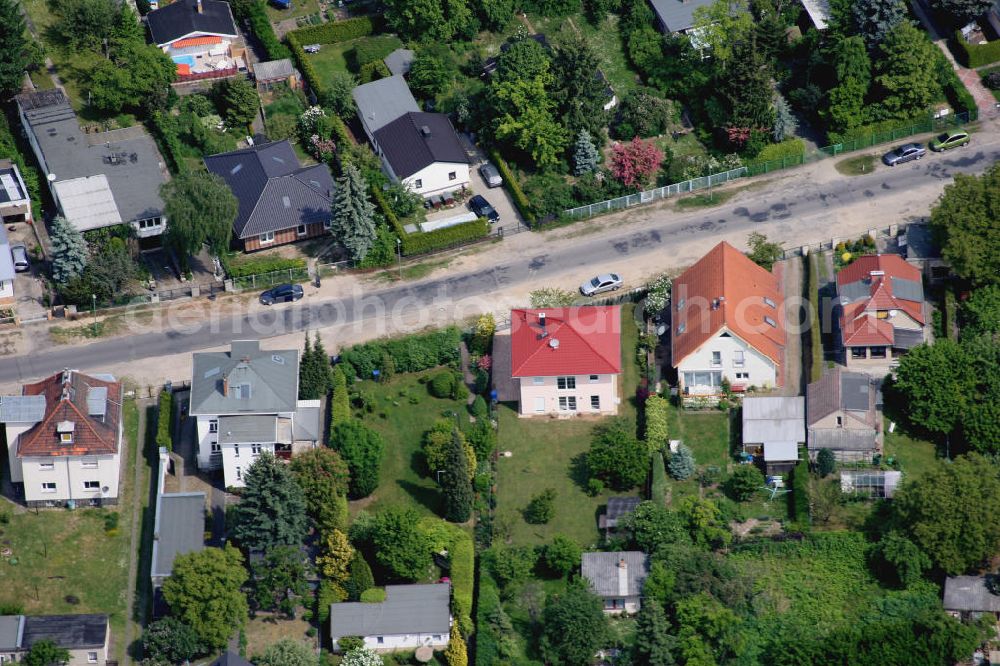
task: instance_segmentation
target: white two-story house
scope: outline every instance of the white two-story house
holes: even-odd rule
[[[784,302],[778,278],[752,261],[728,243],[722,241],[673,282],[671,301],[671,342],[672,364],[677,371],[679,390],[685,399],[716,399],[722,392],[723,379],[727,380],[735,392],[744,391],[750,387],[768,388],[782,385],[785,347]]]
[[[319,400],[298,400],[299,363],[297,350],[262,350],[258,341],[232,341],[230,351],[194,353],[191,392],[190,416],[196,419],[199,470],[222,470],[226,487],[243,487],[245,473],[257,456],[266,451],[282,459],[290,459],[294,451],[314,447],[321,436]]]
[[[616,306],[585,306],[581,307],[512,310],[510,335],[498,337],[499,344],[510,348],[498,354],[505,357],[503,369],[499,367],[494,371],[506,373],[506,357],[509,352],[511,395],[519,401],[519,415],[524,417],[551,414],[571,416],[579,414],[614,415],[620,402],[618,377],[621,372],[621,333],[620,308]]]
[[[23,387],[21,396],[0,396],[0,420],[4,422],[11,481],[23,485],[24,499],[29,506],[90,505],[116,504],[118,499],[122,434],[122,385],[110,375],[87,375],[67,369],[46,379]]]

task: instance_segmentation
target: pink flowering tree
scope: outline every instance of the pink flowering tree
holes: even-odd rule
[[[664,158],[664,153],[650,141],[634,138],[631,142],[615,144],[612,149],[610,168],[612,175],[621,181],[625,186],[640,189],[649,182],[655,173],[659,170]]]

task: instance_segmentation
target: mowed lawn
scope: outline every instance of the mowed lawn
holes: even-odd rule
[[[127,611],[125,605],[131,548],[140,548],[140,544],[131,544],[131,511],[135,490],[132,486],[137,444],[138,411],[134,400],[124,403],[127,450],[122,456],[120,505],[106,509],[89,508],[72,510],[60,509],[31,510],[9,517],[9,522],[0,525],[0,548],[10,549],[11,555],[0,560],[0,605],[13,604],[21,606],[27,614],[56,614],[101,613],[110,615],[114,659],[123,660],[125,647],[123,643]],[[105,530],[105,516],[120,510],[118,527],[110,531]],[[7,506],[0,506],[0,514],[6,510]]]
[[[886,421],[884,446],[885,458],[894,457],[898,463],[899,468],[905,478],[911,480],[919,477],[941,463],[938,459],[935,445],[928,441],[919,439],[901,432],[898,427],[894,433],[888,433],[888,423]]]
[[[420,383],[421,378],[429,377],[444,369],[439,368],[419,373],[398,375],[384,383],[365,381],[355,384],[355,388],[374,397],[374,411],[362,415],[364,423],[380,433],[386,444],[380,475],[380,485],[370,498],[353,504],[355,510],[362,508],[375,509],[392,505],[412,506],[422,514],[439,515],[440,503],[440,492],[435,480],[426,473],[421,447],[423,435],[440,418],[454,419],[457,413],[463,425],[468,422],[468,414],[464,402],[435,398],[429,394],[426,384]]]

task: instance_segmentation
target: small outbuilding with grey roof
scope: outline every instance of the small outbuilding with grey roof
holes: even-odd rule
[[[270,61],[258,62],[253,65],[254,79],[259,90],[270,90],[275,84],[286,84],[293,89],[298,89],[301,84],[301,77],[289,58]]]
[[[743,452],[763,460],[769,475],[782,473],[795,466],[798,460],[798,446],[806,442],[805,411],[805,398],[801,396],[789,397],[748,397],[744,398],[742,406],[742,434]]]
[[[810,459],[814,460],[822,448],[830,449],[839,462],[871,461],[875,454],[881,452],[883,435],[882,431],[881,398],[879,383],[867,374],[847,371],[838,366],[807,387],[806,405],[807,443]]]
[[[172,573],[173,563],[177,556],[202,550],[204,546],[206,496],[204,492],[170,493],[165,492],[165,485],[171,458],[164,447],[159,450],[159,463],[156,500],[154,518],[153,543],[150,577],[154,588],[159,587]]]
[[[581,571],[583,578],[587,580],[593,592],[603,600],[604,612],[609,614],[636,613],[640,609],[642,589],[649,572],[649,556],[641,551],[620,551],[616,552],[587,552],[582,554]]]
[[[415,58],[415,52],[411,49],[400,48],[395,50],[383,59],[383,61],[392,75],[404,76],[409,73],[413,62]]]
[[[943,606],[945,611],[962,619],[975,619],[987,614],[994,616],[996,620],[1000,621],[1000,595],[995,590],[1000,591],[1000,574],[991,573],[984,576],[960,576],[947,578],[944,585]]]
[[[657,26],[665,34],[685,33],[693,27],[695,10],[701,7],[707,7],[713,4],[713,0],[650,0],[657,22]]]
[[[346,636],[358,636],[362,638],[365,646],[378,651],[412,650],[426,646],[436,650],[446,648],[450,640],[451,617],[449,609],[450,587],[448,583],[431,584],[389,585],[385,587],[386,597],[382,603],[333,603],[330,608],[330,630],[334,650],[339,652],[338,640]]]
[[[642,498],[635,496],[618,496],[609,498],[604,512],[600,515],[598,520],[599,528],[605,531],[606,537],[610,537],[613,532],[621,525],[624,520],[634,513],[635,509],[641,504]]]

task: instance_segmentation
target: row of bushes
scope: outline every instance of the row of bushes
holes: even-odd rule
[[[480,566],[478,571],[479,583],[478,601],[476,617],[475,652],[475,666],[492,666],[505,661],[501,657],[501,643],[503,639],[494,627],[493,621],[501,607],[501,601],[498,587],[487,567]]]
[[[808,487],[808,462],[801,461],[790,472],[791,479],[790,512],[793,521],[803,526],[808,524],[810,517]]]
[[[290,258],[262,256],[258,257],[248,257],[239,255],[234,258],[221,256],[220,261],[228,277],[235,279],[255,275],[261,275],[277,271],[294,270],[306,270],[306,260],[301,258]]]
[[[465,244],[486,237],[490,231],[489,222],[484,218],[478,218],[471,221],[432,231],[412,234],[408,234],[402,237],[402,253],[407,256],[423,254]]]
[[[668,414],[670,407],[668,400],[658,395],[650,395],[644,403],[644,416],[645,440],[652,451],[660,451],[667,446],[669,437],[668,426]]]
[[[342,351],[341,360],[348,380],[357,377],[369,378],[376,369],[385,374],[386,366],[391,363],[396,372],[416,372],[440,366],[458,363],[460,356],[459,346],[461,341],[461,333],[457,327],[448,327],[437,331],[395,339],[374,341],[350,347]]]
[[[172,451],[172,436],[171,432],[172,420],[172,401],[173,395],[171,391],[165,390],[160,392],[158,400],[156,434],[155,440],[157,448],[163,448],[168,451]]]
[[[473,595],[475,568],[475,559],[473,543],[470,534],[456,529],[455,538],[450,544],[449,554],[450,566],[449,572],[451,581],[453,598],[453,612],[464,634],[469,634],[474,629],[471,618],[473,606]]]
[[[291,57],[290,51],[278,40],[265,8],[264,0],[258,0],[249,7],[248,17],[252,31],[262,45],[269,60],[278,60]]]
[[[371,17],[365,16],[330,22],[314,26],[309,26],[290,32],[287,37],[296,38],[300,43],[309,44],[331,44],[350,40],[371,35],[376,31],[376,27]]]
[[[960,113],[964,111],[977,111],[977,105],[974,97],[970,94],[945,54],[939,49],[935,49],[936,59],[935,64],[937,77],[949,104],[956,113]],[[994,43],[1000,45],[1000,41]]]
[[[960,31],[956,31],[949,44],[953,53],[958,61],[965,67],[976,68],[1000,61],[1000,40],[996,40],[983,44],[970,44],[965,41]]]
[[[159,147],[166,160],[168,168],[172,173],[177,174],[182,170],[184,163],[181,157],[182,153],[182,145],[175,126],[163,112],[157,111],[151,115],[151,122],[155,137],[158,141]]]
[[[303,77],[307,85],[317,97],[321,96],[322,85],[319,75],[314,66],[312,60],[307,57],[294,31],[286,35],[286,41],[297,66]]]
[[[371,198],[397,237],[401,239],[405,238],[407,234],[402,224],[386,199],[381,189],[374,184],[369,187]]]
[[[807,284],[806,300],[809,305],[811,358],[810,381],[816,381],[821,378],[823,370],[823,348],[822,344],[819,311],[820,304],[819,295],[819,263],[820,257],[816,255],[810,255],[806,258]]]
[[[521,188],[519,183],[506,161],[501,156],[497,150],[494,149],[490,151],[491,158],[498,169],[506,187],[511,195],[515,205],[527,224],[533,225],[536,220],[532,206]]]
[[[665,466],[665,462],[661,451],[657,451],[653,453],[651,460],[651,466],[650,499],[659,506],[665,506],[669,489]]]
[[[781,160],[783,161],[787,160],[791,163],[798,163],[794,160],[801,160],[805,153],[806,147],[802,139],[798,138],[791,138],[779,143],[769,144],[763,148],[754,160],[753,164],[748,165],[752,170],[754,164],[764,163],[768,162]]]

